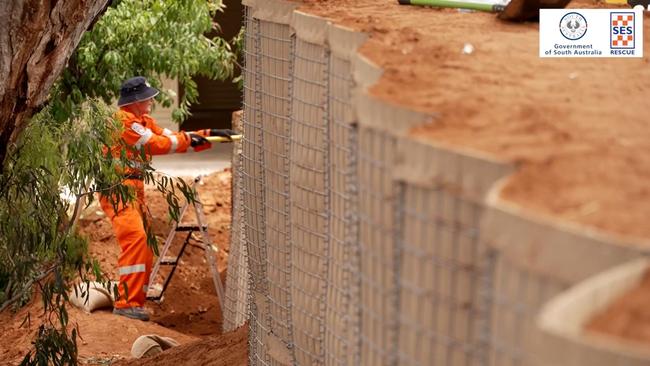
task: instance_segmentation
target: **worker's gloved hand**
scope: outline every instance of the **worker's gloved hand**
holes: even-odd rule
[[[218,136],[227,138],[230,140],[232,140],[231,136],[236,135],[238,133],[230,129],[209,129],[209,136]]]
[[[208,149],[211,147],[211,143],[204,137],[198,134],[194,133],[189,133],[189,136],[191,140],[190,143],[191,147],[193,147],[195,151],[200,151]]]

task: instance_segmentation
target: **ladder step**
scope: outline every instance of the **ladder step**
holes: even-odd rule
[[[158,284],[155,285],[150,287],[147,292],[146,297],[147,300],[154,300],[152,301],[160,300],[162,297],[162,285]]]
[[[176,265],[178,262],[178,257],[174,256],[165,256],[160,259],[160,264],[163,265]]]
[[[177,233],[178,232],[195,231],[199,231],[202,229],[197,225],[178,225],[176,228]],[[203,230],[207,230],[207,225],[203,225]]]

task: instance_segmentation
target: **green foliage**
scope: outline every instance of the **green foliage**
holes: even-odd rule
[[[232,77],[237,58],[228,41],[218,37],[210,38],[204,35],[217,27],[212,21],[211,14],[223,8],[221,1],[209,0],[176,1],[170,0],[130,0],[120,2],[106,12],[92,30],[84,35],[76,52],[73,56],[59,86],[61,94],[60,103],[62,107],[82,102],[86,97],[98,97],[107,102],[115,99],[122,81],[136,75],[145,76],[153,86],[162,91],[159,98],[163,106],[170,106],[174,92],[162,88],[161,76],[166,76],[179,81],[184,87],[184,92],[181,96],[179,108],[173,112],[174,119],[178,122],[187,117],[189,105],[197,100],[197,86],[192,77],[198,75],[224,80]]]
[[[12,304],[19,305],[28,299],[33,285],[38,283],[45,312],[51,314],[39,329],[34,352],[25,357],[24,364],[59,364],[70,364],[69,359],[77,357],[74,333],[67,335],[67,315],[64,304],[67,299],[67,283],[77,271],[84,277],[89,274],[102,281],[102,275],[92,263],[85,258],[87,242],[74,231],[75,217],[70,217],[67,213],[75,202],[87,193],[86,182],[91,179],[110,177],[117,179],[114,160],[103,156],[102,149],[112,143],[118,125],[108,117],[110,110],[103,102],[91,101],[81,106],[70,120],[57,124],[50,118],[52,107],[46,107],[35,117],[15,145],[9,151],[4,173],[0,177],[0,275],[3,292],[0,298],[2,309]],[[72,203],[61,196],[64,184],[73,190],[75,199]]]
[[[231,42],[232,46],[236,53],[236,57],[239,61],[244,57],[243,52],[244,48],[244,44],[245,28],[242,27],[238,33]],[[239,89],[243,90],[244,85],[243,74],[240,74],[234,78],[232,82],[236,83]]]
[[[76,364],[77,360],[77,351],[76,340],[77,336],[76,329],[73,329],[69,337],[64,331],[58,329],[41,325],[38,330],[37,337],[34,343],[35,347],[34,351],[25,356],[21,364],[27,365],[30,364],[41,366],[55,365],[56,366],[64,366]]]
[[[215,79],[227,79],[232,77],[237,57],[227,42],[219,38],[209,38],[203,35],[215,29],[211,15],[223,7],[220,0],[116,0],[90,32],[84,35],[66,70],[50,92],[49,103],[36,115],[14,145],[9,147],[3,170],[0,175],[0,311],[10,306],[18,306],[29,300],[34,284],[38,286],[48,321],[40,327],[32,350],[23,360],[23,365],[76,364],[76,330],[69,327],[66,309],[70,280],[80,277],[83,282],[92,279],[108,282],[102,274],[96,261],[87,257],[87,241],[78,235],[75,226],[79,211],[95,200],[94,193],[101,192],[112,197],[114,206],[134,199],[133,189],[123,184],[123,177],[117,172],[128,163],[126,150],[116,157],[106,153],[115,144],[120,133],[120,124],[111,118],[113,111],[109,106],[118,95],[121,81],[136,75],[142,75],[162,91],[158,100],[168,107],[171,102],[171,92],[161,89],[161,78],[166,77],[178,80],[185,87],[179,108],[174,111],[174,118],[179,122],[188,115],[188,106],[197,99],[197,88],[191,77],[200,75]],[[143,175],[146,183],[155,185],[170,205],[170,218],[177,220],[179,215],[179,194],[190,200],[194,199],[192,188],[183,181],[159,175],[145,162]],[[148,242],[156,251],[155,239],[145,220]]]

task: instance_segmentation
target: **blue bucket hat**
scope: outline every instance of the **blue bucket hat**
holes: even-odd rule
[[[153,98],[160,93],[158,90],[149,86],[149,85],[145,78],[141,76],[137,76],[124,81],[120,90],[120,97],[117,106],[119,107]]]

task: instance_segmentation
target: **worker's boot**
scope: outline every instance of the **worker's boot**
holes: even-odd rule
[[[114,308],[113,314],[124,316],[134,319],[145,321],[149,321],[149,316],[146,310],[142,307],[128,307],[124,308]]]

